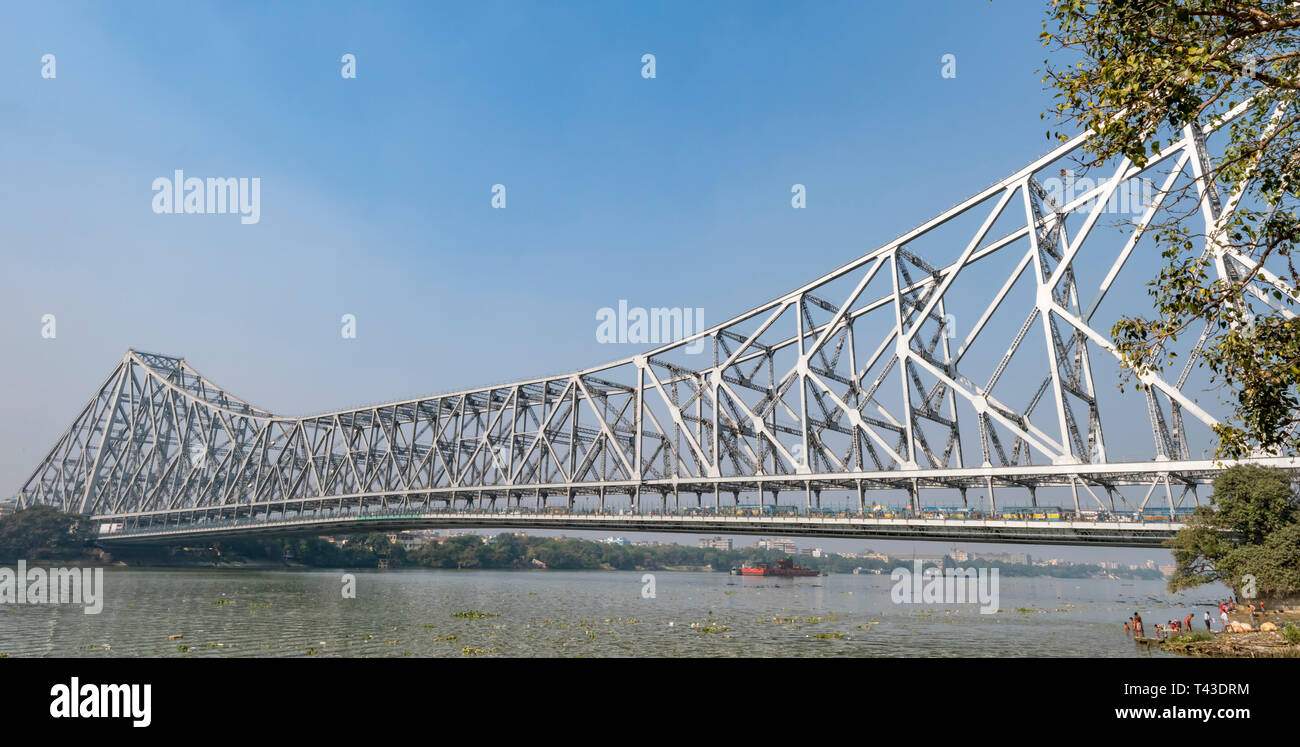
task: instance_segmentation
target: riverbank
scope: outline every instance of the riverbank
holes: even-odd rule
[[[1288,643],[1279,631],[1244,633],[1218,633],[1212,640],[1198,641],[1182,641],[1177,638],[1162,640],[1139,638],[1137,642],[1172,653],[1212,658],[1300,658],[1300,645]]]
[[[1251,625],[1250,615],[1239,611],[1229,616],[1229,627],[1238,625],[1256,629],[1245,632],[1218,631],[1208,638],[1206,632],[1197,632],[1187,635],[1178,635],[1163,639],[1149,638],[1135,638],[1135,643],[1177,654],[1213,658],[1300,658],[1300,634],[1292,633],[1288,641],[1287,627],[1300,631],[1300,607],[1284,607],[1259,618]]]

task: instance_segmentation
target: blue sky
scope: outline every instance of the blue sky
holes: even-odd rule
[[[0,493],[16,489],[128,347],[180,356],[240,397],[279,413],[296,415],[567,371],[630,355],[638,348],[597,344],[594,312],[626,298],[632,305],[702,307],[708,325],[732,316],[863,254],[1002,177],[1050,148],[1039,115],[1052,101],[1041,83],[1041,6],[1032,2],[958,2],[344,3],[26,4],[9,8],[0,36],[0,202],[3,206],[0,345],[11,355],[3,373]],[[178,169],[194,176],[261,178],[261,220],[250,226],[229,215],[161,216],[151,212],[151,182]],[[807,185],[807,210],[789,208],[793,183]],[[490,188],[507,185],[508,209],[492,210]],[[357,340],[340,338],[340,316],[357,317]],[[41,78],[41,56],[56,54],[57,79]],[[57,339],[41,339],[41,316],[56,315]],[[340,77],[344,52],[357,58],[357,78]],[[656,78],[640,77],[644,53],[656,55]],[[945,53],[957,56],[957,77],[940,76]]]

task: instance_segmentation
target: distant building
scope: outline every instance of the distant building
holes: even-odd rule
[[[1176,567],[1171,565],[1162,565],[1157,567],[1161,574],[1166,577],[1172,577],[1176,571]]]
[[[1032,557],[1024,553],[973,553],[970,557],[971,559],[997,563],[1027,565],[1032,564]]]
[[[971,557],[970,553],[966,551],[955,548],[949,551],[948,556],[958,563],[964,563],[969,561]]]
[[[756,547],[761,550],[773,550],[793,555],[799,551],[793,541],[789,539],[774,539],[761,538],[756,544]]]
[[[732,550],[733,543],[730,538],[715,537],[713,538],[700,538],[698,547],[706,549],[711,549],[728,551]]]
[[[425,536],[422,532],[404,531],[397,535],[395,542],[408,551],[413,551],[418,549],[431,541],[432,538]]]
[[[599,541],[604,544],[622,546],[626,546],[629,542],[624,538],[611,536]]]

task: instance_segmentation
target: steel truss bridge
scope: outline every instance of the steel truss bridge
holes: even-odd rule
[[[1098,389],[1116,395],[1114,347],[1098,316],[1163,200],[1185,185],[1219,278],[1235,279],[1254,262],[1219,241],[1241,194],[1225,194],[1208,179],[1207,139],[1244,110],[1244,105],[1220,118],[1188,128],[1143,169],[1125,159],[1077,194],[1057,198],[1043,183],[1085,144],[1084,134],[867,255],[727,322],[631,358],[574,373],[305,417],[284,417],[244,402],[208,380],[180,358],[129,350],[22,487],[19,505],[48,504],[102,524],[101,540],[166,542],[253,533],[334,532],[403,527],[532,527],[1129,545],[1155,545],[1180,525],[1117,520],[1125,511],[1175,515],[1227,466],[1206,457],[1209,438],[1189,439],[1194,426],[1203,434],[1217,422],[1187,391],[1205,333],[1184,358],[1181,370],[1139,376],[1117,409],[1103,412]],[[1161,185],[1125,231],[1094,231],[1121,189],[1156,174]],[[1111,459],[1102,420],[1121,413],[1144,420],[1151,442],[1141,458]],[[921,517],[922,496],[939,490],[966,503],[971,488],[988,497],[988,519],[960,521]],[[1042,490],[1057,490],[1070,516],[1063,522],[1015,522],[994,518],[1008,500],[1035,506]],[[796,504],[803,516],[707,516],[681,510],[686,505]],[[866,511],[882,490],[905,494],[911,516],[883,519]],[[826,493],[841,495],[854,511],[830,518],[811,514]],[[1267,285],[1283,282],[1265,270],[1249,301],[1274,304]],[[1253,461],[1300,471],[1293,457],[1262,457]],[[974,304],[958,336],[952,320],[960,303]],[[991,322],[1010,317],[1006,331]]]

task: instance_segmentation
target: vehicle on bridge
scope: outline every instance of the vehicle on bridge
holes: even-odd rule
[[[929,507],[922,507],[920,513],[921,518],[935,518],[965,520],[976,518],[973,509],[965,507],[931,506]]]
[[[1167,508],[1151,509],[1141,512],[1139,520],[1143,523],[1184,522],[1195,510],[1195,508],[1187,507],[1176,507],[1171,511]]]
[[[784,506],[773,504],[741,504],[736,506],[719,508],[719,514],[729,516],[794,516],[799,514],[798,507],[793,505]]]
[[[1030,507],[1005,507],[1000,510],[1000,516],[1003,520],[1040,521],[1061,521],[1069,518],[1066,512],[1059,507],[1043,506],[1032,506]]]

